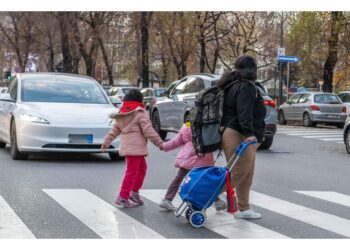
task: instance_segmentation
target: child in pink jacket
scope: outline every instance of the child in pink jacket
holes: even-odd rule
[[[163,143],[160,147],[161,150],[168,151],[175,149],[183,145],[183,147],[178,154],[175,161],[175,167],[179,168],[178,173],[169,186],[165,196],[158,205],[167,210],[172,211],[176,209],[173,205],[172,201],[176,195],[180,185],[183,179],[189,171],[193,168],[198,167],[211,166],[214,164],[213,155],[212,153],[208,153],[201,157],[196,154],[195,149],[192,143],[192,134],[189,122],[186,122],[182,127],[179,132],[174,139]]]
[[[146,174],[147,166],[145,158],[148,154],[147,143],[147,139],[150,139],[152,143],[159,147],[164,142],[153,128],[148,113],[144,108],[143,99],[141,92],[135,89],[131,89],[124,97],[122,106],[119,113],[112,115],[112,118],[116,119],[116,122],[114,126],[107,135],[102,143],[101,150],[104,151],[109,147],[111,143],[117,136],[121,135],[119,155],[125,156],[127,166],[126,170],[119,194],[115,202],[116,205],[126,207],[133,207],[144,204],[143,200],[139,197],[139,190],[142,186]]]

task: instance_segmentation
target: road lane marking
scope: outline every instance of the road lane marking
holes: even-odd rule
[[[121,211],[88,191],[84,189],[42,189],[46,193],[64,208],[92,230],[98,235],[103,238],[111,239],[116,238],[125,238],[129,239],[140,238],[147,239],[152,238],[165,238],[154,231]]]
[[[350,238],[350,220],[316,210],[312,209],[299,205],[283,200],[276,198],[260,193],[251,190],[250,195],[251,199],[251,203],[255,205],[269,210],[302,222],[342,235]]]
[[[304,135],[306,136],[311,135],[309,136],[316,135],[343,135],[339,133],[311,133],[307,132],[309,133],[289,133],[291,134],[284,133],[284,134],[292,136],[304,136]]]
[[[32,233],[12,209],[3,198],[4,197],[0,196],[0,239],[32,239],[36,237],[32,234]]]
[[[288,238],[287,236],[248,221],[243,219],[236,219],[230,214],[226,212],[218,212],[212,207],[206,210],[207,218],[205,223],[205,227],[221,235],[230,239],[236,238],[241,239],[245,238],[248,239],[258,238],[263,239],[275,239]],[[163,197],[167,190],[157,189],[145,189],[140,191],[140,194],[147,199],[153,202],[158,204]],[[174,206],[178,207],[182,202],[179,196],[177,195],[173,202]],[[172,212],[170,216],[175,216]],[[160,210],[163,208],[159,208]]]
[[[350,207],[350,195],[347,195],[335,192],[327,191],[295,191],[295,192],[309,196],[323,200],[331,202],[345,206]]]
[[[340,138],[341,140],[342,136],[340,135],[310,135],[306,136],[301,136],[304,138],[325,138],[329,137],[334,138]]]
[[[319,140],[326,141],[342,141],[345,139],[341,138],[323,138],[325,139],[321,139]]]

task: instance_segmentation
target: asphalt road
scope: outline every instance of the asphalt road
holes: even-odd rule
[[[237,219],[225,212],[216,212],[209,208],[206,227],[197,229],[190,226],[184,217],[178,218],[171,213],[163,211],[157,205],[165,190],[177,171],[173,164],[177,151],[165,153],[150,145],[150,155],[147,159],[148,170],[142,192],[145,202],[144,206],[131,209],[117,209],[113,207],[113,202],[118,192],[125,169],[124,161],[111,162],[106,154],[81,155],[71,154],[33,154],[28,161],[12,161],[8,148],[0,150],[0,238],[127,238],[211,238],[215,239],[224,238],[350,238],[350,189],[349,183],[350,171],[349,156],[341,142],[342,130],[330,127],[318,128],[305,128],[301,126],[283,126],[278,128],[278,133],[270,150],[259,151],[257,155],[255,175],[251,195],[252,208],[263,215],[262,219],[249,221]],[[216,165],[226,165],[222,156]]]

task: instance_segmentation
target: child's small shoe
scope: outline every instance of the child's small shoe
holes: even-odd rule
[[[129,199],[125,199],[119,196],[118,196],[116,200],[115,199],[115,204],[119,206],[125,207],[126,208],[130,208],[134,207],[139,206],[139,204],[134,202],[133,201]]]
[[[138,192],[131,191],[131,195],[129,199],[134,202],[140,204],[138,205],[143,205],[144,203],[144,202],[141,198]]]
[[[175,211],[176,209],[176,208],[172,203],[170,200],[166,199],[162,199],[160,203],[159,204],[160,207],[165,209],[169,211]]]

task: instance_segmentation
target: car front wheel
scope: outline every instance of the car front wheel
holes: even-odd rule
[[[350,154],[350,129],[348,129],[345,135],[345,139],[344,141],[347,153]]]
[[[119,153],[111,152],[109,152],[109,156],[112,161],[122,160],[125,158],[121,156],[120,157]]]
[[[154,128],[160,136],[162,140],[166,140],[165,139],[167,135],[167,132],[162,130],[161,131],[161,127],[159,115],[158,111],[154,111],[153,115],[152,116],[152,124]]]
[[[11,125],[11,133],[10,131],[11,136],[10,140],[11,140],[10,150],[12,159],[15,160],[24,160],[28,159],[29,155],[30,154],[20,152],[18,149],[17,140],[17,134],[16,130],[15,121],[13,121]]]
[[[6,143],[0,141],[0,148],[5,148],[6,147]]]
[[[259,149],[267,150],[268,149],[272,146],[273,141],[273,137],[265,137],[265,138],[261,144],[260,143]]]
[[[279,125],[286,125],[287,123],[287,121],[285,119],[284,113],[281,109],[278,113],[278,121]]]

